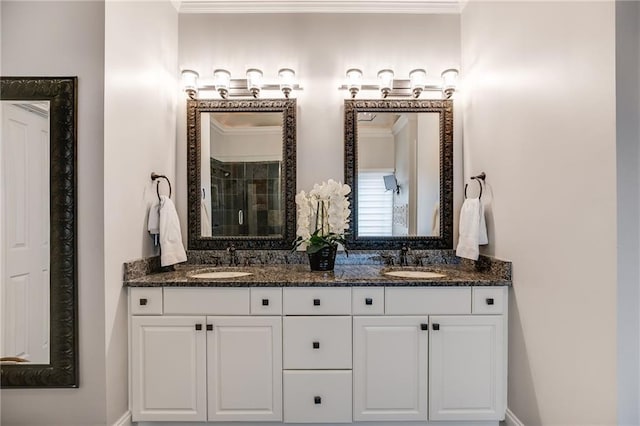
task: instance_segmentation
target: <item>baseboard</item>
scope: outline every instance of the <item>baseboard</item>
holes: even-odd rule
[[[507,407],[505,415],[505,422],[506,426],[525,426],[523,422],[519,420],[515,414],[509,409]]]
[[[130,411],[126,411],[121,417],[121,418],[114,423],[113,426],[132,426],[132,415]]]

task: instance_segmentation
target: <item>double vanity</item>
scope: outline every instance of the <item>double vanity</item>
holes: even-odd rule
[[[130,391],[133,422],[243,422],[248,425],[265,422],[338,424],[375,422],[379,426],[409,421],[415,424],[496,425],[504,418],[506,406],[507,315],[510,263],[493,260],[482,270],[473,262],[461,262],[451,254],[442,264],[397,267],[378,264],[338,264],[333,272],[310,272],[308,264],[278,264],[232,267],[195,264],[179,266],[175,271],[152,273],[137,271],[124,278],[129,289],[130,329]]]
[[[187,101],[188,225],[189,261],[173,270],[163,272],[142,261],[125,265],[125,283],[129,291],[129,320],[130,407],[133,421],[151,425],[155,422],[176,425],[188,422],[252,425],[265,424],[330,424],[353,423],[388,426],[410,421],[415,425],[496,425],[504,419],[506,407],[508,288],[511,284],[510,263],[482,257],[480,263],[462,260],[453,255],[453,101],[408,99],[344,100],[344,181],[352,189],[348,196],[350,213],[345,245],[351,251],[348,258],[340,254],[334,272],[310,272],[305,253],[289,253],[296,236],[296,99],[192,99]]]

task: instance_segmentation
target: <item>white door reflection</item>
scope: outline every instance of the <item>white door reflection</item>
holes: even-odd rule
[[[0,174],[2,181],[0,188],[0,285],[1,297],[0,358],[4,362],[27,362],[35,364],[49,364],[49,325],[50,311],[49,307],[50,283],[50,217],[49,176],[50,170],[49,101],[31,102],[1,101],[1,119],[2,137],[0,145]]]

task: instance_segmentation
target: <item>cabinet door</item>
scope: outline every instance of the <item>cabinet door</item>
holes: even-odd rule
[[[131,363],[132,421],[206,421],[206,383],[205,379],[206,353],[205,317],[182,317],[132,316]]]
[[[503,420],[505,410],[503,393],[505,376],[504,367],[505,347],[502,316],[431,316],[430,343],[429,420]]]
[[[359,421],[384,420],[390,421],[411,420],[427,420],[427,353],[428,336],[426,316],[393,317],[381,317],[353,317],[354,346],[353,351],[354,408],[354,420]]]
[[[213,421],[258,421],[263,420],[282,421],[282,317],[207,317],[207,371],[208,393],[208,420]]]

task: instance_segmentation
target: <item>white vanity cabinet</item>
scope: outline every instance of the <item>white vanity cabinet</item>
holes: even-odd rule
[[[504,317],[497,315],[467,316],[430,316],[429,341],[430,339],[429,355],[430,376],[429,381],[429,420],[500,420],[504,417],[506,396],[504,392],[506,375],[504,325]]]
[[[206,337],[204,325],[206,320],[204,316],[187,317],[183,316],[132,316],[131,321],[130,378],[133,421],[202,421],[206,420]]]
[[[504,419],[506,399],[506,287],[480,288],[460,287],[438,288],[387,287],[385,291],[385,316],[353,316],[354,390],[354,421],[498,421]]]
[[[427,419],[428,332],[427,328],[428,320],[426,316],[395,316],[391,317],[377,316],[355,316],[353,322],[354,416],[354,421],[387,420],[396,421],[405,420],[418,421]]]
[[[131,371],[132,421],[282,421],[282,338],[281,289],[261,289],[255,311],[263,314],[258,305],[273,316],[249,316],[250,304],[250,289],[186,289],[166,288],[164,296],[164,315],[131,315],[131,346],[130,355]],[[131,303],[139,303],[138,294],[144,289],[131,289]],[[225,315],[194,315],[197,311],[202,314],[213,314],[221,310]],[[212,301],[211,305],[205,305],[206,300]]]
[[[132,420],[136,422],[206,422],[224,424],[253,425],[258,421],[278,424],[325,424],[356,423],[387,426],[409,421],[420,426],[436,425],[497,425],[504,417],[506,406],[507,332],[507,287],[402,287],[291,287],[234,288],[230,287],[130,288],[130,376]]]

